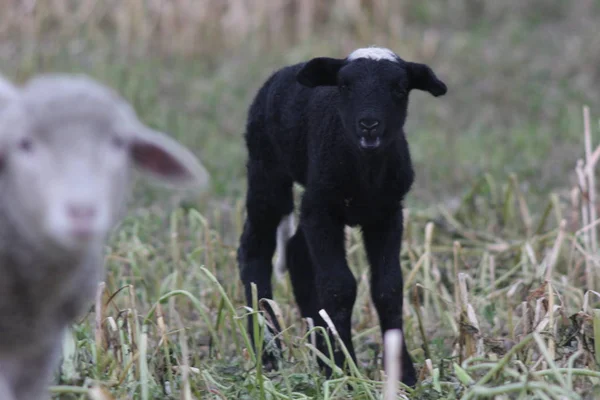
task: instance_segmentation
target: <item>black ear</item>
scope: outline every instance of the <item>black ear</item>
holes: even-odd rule
[[[424,64],[411,62],[407,62],[407,69],[409,76],[409,86],[411,90],[416,89],[429,92],[431,94],[436,97],[446,94],[447,90],[446,84],[437,78],[437,77],[430,67]]]
[[[337,85],[337,74],[345,62],[345,60],[325,57],[319,57],[311,60],[304,65],[298,72],[296,76],[298,83],[311,88],[319,86],[333,86]]]

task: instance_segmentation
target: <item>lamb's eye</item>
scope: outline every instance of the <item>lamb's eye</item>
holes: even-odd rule
[[[406,89],[405,89],[399,85],[393,85],[392,88],[392,92],[395,96],[400,97],[404,97],[408,94],[407,93]]]
[[[33,141],[29,138],[23,138],[19,143],[19,149],[24,152],[31,152],[33,149]]]
[[[341,84],[340,87],[340,91],[344,92],[345,93],[346,93],[350,91],[350,89],[349,85],[345,84]]]

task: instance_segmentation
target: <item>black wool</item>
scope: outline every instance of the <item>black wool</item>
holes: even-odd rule
[[[241,278],[245,286],[247,301],[251,305],[251,282],[256,283],[259,298],[272,298],[272,258],[275,250],[278,225],[294,210],[292,187],[295,181],[304,187],[299,223],[295,233],[287,242],[285,262],[290,273],[295,297],[303,317],[311,317],[317,325],[326,326],[318,311],[325,308],[351,355],[355,357],[351,339],[351,315],[356,296],[356,281],[347,264],[344,243],[344,226],[361,226],[371,272],[371,294],[380,319],[382,334],[389,329],[402,329],[403,282],[399,259],[403,225],[402,201],[414,181],[414,172],[403,127],[406,119],[409,93],[414,89],[427,91],[436,97],[446,94],[446,87],[427,65],[405,61],[389,50],[378,48],[358,49],[345,59],[321,57],[277,70],[260,89],[249,110],[245,136],[249,157],[247,164],[248,190],[246,200],[247,214],[238,254]],[[405,344],[402,356],[403,383],[414,386],[416,374]],[[335,350],[336,365],[343,366],[344,357],[341,351]],[[327,354],[322,337],[318,347]]]

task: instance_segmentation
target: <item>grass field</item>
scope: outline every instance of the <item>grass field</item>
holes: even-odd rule
[[[7,1],[0,4],[0,71],[19,83],[44,71],[84,72],[114,87],[133,103],[143,121],[174,136],[198,153],[213,176],[211,190],[195,199],[138,184],[127,218],[115,232],[107,249],[107,279],[88,315],[75,324],[64,345],[64,359],[53,390],[56,399],[326,399],[382,399],[383,381],[378,321],[369,296],[368,268],[358,229],[348,231],[348,259],[359,283],[352,329],[359,362],[351,377],[335,376],[327,382],[318,372],[310,337],[294,303],[289,280],[275,285],[275,299],[283,329],[282,370],[266,373],[256,361],[244,326],[246,310],[234,255],[244,218],[245,154],[242,137],[247,107],[262,81],[278,66],[321,55],[343,56],[355,47],[376,44],[390,47],[405,58],[428,63],[449,85],[448,95],[437,99],[421,93],[412,94],[407,130],[418,178],[409,198],[402,257],[405,285],[405,337],[423,379],[414,391],[404,388],[397,398],[434,399],[600,399],[600,283],[594,174],[594,145],[599,145],[600,77],[599,2],[595,0],[478,2],[473,0],[433,1],[260,1],[251,2],[174,0],[54,1]],[[587,131],[582,110],[587,105],[591,112]]]

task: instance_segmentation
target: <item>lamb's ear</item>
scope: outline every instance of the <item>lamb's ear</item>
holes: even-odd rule
[[[337,85],[337,74],[345,62],[345,59],[340,59],[324,57],[317,57],[307,62],[298,72],[296,76],[298,83],[311,88],[319,86],[333,86]]]
[[[409,81],[410,89],[416,89],[426,91],[436,97],[446,94],[447,90],[446,84],[437,78],[437,77],[430,67],[424,64],[411,62],[407,62],[406,66],[409,76]]]
[[[209,182],[210,177],[204,166],[192,152],[165,134],[146,128],[136,133],[131,144],[131,155],[134,165],[142,172],[165,186],[204,189]]]

